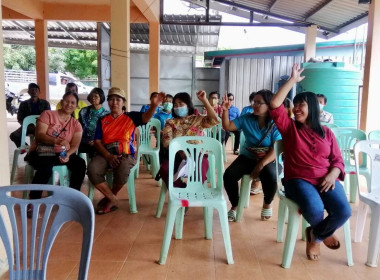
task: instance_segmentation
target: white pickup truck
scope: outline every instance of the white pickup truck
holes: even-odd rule
[[[65,88],[67,83],[74,82],[78,87],[78,94],[87,94],[91,91],[92,87],[87,86],[73,76],[69,74],[63,73],[49,73],[49,100],[60,100],[64,93]],[[22,94],[27,92],[28,84],[31,83],[36,83],[36,73],[33,71],[6,70],[5,70],[5,84],[8,89],[12,92],[18,95]]]

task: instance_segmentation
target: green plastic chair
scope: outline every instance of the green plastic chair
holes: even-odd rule
[[[23,153],[28,152],[29,148],[29,146],[25,145],[27,130],[28,126],[32,124],[36,126],[36,121],[39,116],[40,115],[31,115],[29,116],[24,118],[22,126],[22,134],[21,141],[22,145],[18,148],[16,148],[14,152],[12,168],[11,172],[10,183],[13,184],[14,182],[15,175],[17,168],[18,159],[20,154]],[[32,143],[34,139],[34,136],[30,136],[30,143]]]
[[[169,146],[169,184],[168,188],[169,196],[168,209],[160,257],[159,264],[165,264],[170,244],[174,226],[175,223],[175,239],[182,239],[183,224],[185,207],[203,207],[206,239],[212,239],[212,234],[213,208],[216,208],[218,212],[224,241],[228,264],[234,264],[233,259],[227,213],[227,205],[223,195],[223,176],[222,147],[220,142],[215,139],[197,136],[193,137],[185,136],[187,137],[178,137],[172,140]],[[174,166],[174,162],[175,156],[178,151],[183,151],[187,157],[193,164],[187,164],[187,188],[173,188]],[[216,181],[210,182],[211,186],[210,188],[207,182],[202,183],[202,178],[201,169],[203,157],[208,154],[208,160],[215,160],[216,174]]]
[[[332,128],[336,128],[339,127],[335,124],[331,123],[327,123],[321,122],[321,124],[331,129]]]
[[[222,143],[223,157],[224,162],[227,162],[227,159],[225,146],[224,142],[223,144],[221,139],[222,133],[221,135],[222,127],[222,123],[220,118],[218,116],[218,119],[219,123],[215,126],[203,130],[205,135],[205,136],[216,139],[217,140],[221,143]]]
[[[155,177],[159,170],[159,155],[161,136],[160,138],[161,132],[161,124],[158,119],[152,118],[147,124],[138,127],[139,131],[139,140],[137,158],[137,164],[143,155],[148,156],[150,160],[152,177]],[[151,147],[151,129],[155,127],[156,133],[156,137],[157,141],[155,147]],[[138,177],[139,173],[139,164],[138,164],[136,176]]]
[[[138,166],[138,162],[131,168],[130,173],[126,184],[129,203],[130,209],[130,213],[134,214],[138,212],[137,207],[135,191],[135,180],[136,174],[135,176]],[[112,189],[113,181],[113,175],[112,170],[111,170],[106,173],[106,180],[110,188]],[[88,196],[91,201],[93,201],[95,187],[88,179],[89,187]]]
[[[371,131],[368,135],[368,140],[380,140],[380,130],[373,130],[375,131]]]
[[[344,183],[345,188],[347,192],[349,186],[350,196],[350,202],[355,203],[357,195],[357,187],[356,181],[353,177],[356,173],[354,160],[353,155],[353,148],[356,142],[363,140],[368,140],[365,132],[361,130],[354,128],[331,128],[335,136],[341,151],[345,166],[346,177]],[[360,167],[361,174],[365,176],[368,182],[370,179],[370,172],[367,166],[367,158],[363,156],[362,160],[362,164]]]
[[[79,191],[64,187],[47,185],[17,185],[5,186],[0,188],[0,207],[7,209],[0,214],[0,234],[7,256],[7,263],[9,267],[9,279],[28,279],[41,280],[46,279],[46,273],[50,252],[58,234],[66,222],[71,221],[75,221],[81,225],[82,229],[82,235],[78,241],[82,243],[81,247],[78,279],[87,279],[93,242],[94,228],[95,220],[93,206],[87,197]],[[48,191],[49,195],[40,199],[22,199],[12,196],[13,192],[26,192],[32,190]],[[30,220],[27,217],[27,209],[28,205],[33,205],[33,214]],[[10,226],[11,230],[7,230],[6,224]]]
[[[276,159],[276,168],[278,191],[278,195],[280,200],[279,205],[278,212],[277,235],[277,242],[283,242],[283,234],[286,221],[288,222],[281,266],[284,268],[290,268],[298,232],[299,222],[301,215],[299,207],[295,202],[285,196],[281,180],[282,174],[279,173],[279,165],[282,161],[282,155],[284,151],[282,139],[275,142],[274,148]],[[343,226],[348,266],[354,266],[352,255],[350,225],[350,221],[348,220]],[[304,232],[307,226],[309,226],[306,220],[302,218],[302,239],[305,240]]]

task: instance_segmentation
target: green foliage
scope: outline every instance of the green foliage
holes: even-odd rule
[[[93,78],[97,77],[97,52],[92,50],[67,49],[64,54],[65,58],[64,61],[66,65],[66,70],[70,72],[75,76],[81,79],[86,78]]]
[[[34,47],[30,46],[16,45],[8,45],[4,44],[4,63],[5,69],[18,70],[23,70],[28,71],[35,70],[35,61],[36,63],[35,55],[35,51]]]
[[[48,57],[49,55],[49,72],[63,72],[67,71],[65,69],[66,66],[64,61],[65,57],[64,52],[65,54],[66,49],[58,48],[49,48]]]
[[[49,48],[48,57],[49,55],[49,72],[71,72],[72,74],[80,79],[87,78],[97,78],[97,52],[92,50],[63,49],[59,48]],[[4,63],[5,69],[13,70],[36,71],[35,65],[36,61],[35,54],[35,49],[33,46],[13,45],[4,44]]]

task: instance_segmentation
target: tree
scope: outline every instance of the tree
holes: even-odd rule
[[[31,71],[35,70],[35,61],[36,63],[35,55],[35,51],[34,47],[30,46],[18,45],[10,45],[4,44],[4,63],[5,69],[18,70]]]
[[[63,72],[67,71],[65,69],[66,65],[64,61],[65,57],[64,53],[66,52],[66,49],[58,48],[49,48],[49,54],[48,52],[49,58],[49,72]]]
[[[65,58],[66,70],[70,72],[75,76],[81,79],[86,78],[93,78],[97,77],[97,52],[92,50],[67,49],[64,54]]]

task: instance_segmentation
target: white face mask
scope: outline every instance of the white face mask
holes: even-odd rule
[[[319,109],[322,113],[324,106],[324,105],[319,103]]]

